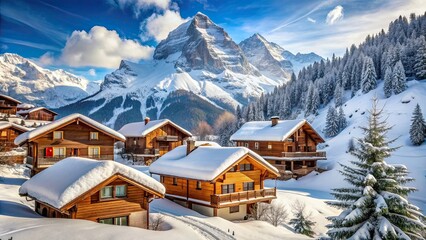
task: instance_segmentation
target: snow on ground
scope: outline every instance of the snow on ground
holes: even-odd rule
[[[379,107],[384,106],[384,116],[389,123],[393,127],[388,134],[389,139],[399,138],[390,146],[402,146],[397,151],[393,152],[391,157],[386,160],[388,163],[397,164],[397,163],[406,165],[411,173],[409,176],[413,177],[417,180],[407,185],[416,187],[418,190],[409,196],[410,200],[425,212],[426,210],[426,142],[419,146],[414,146],[410,143],[409,136],[409,130],[411,123],[412,114],[417,103],[419,104],[426,117],[426,80],[421,81],[407,81],[408,89],[400,94],[392,96],[386,99],[383,92],[383,82],[379,83],[377,89],[364,95],[359,94],[344,104],[343,109],[348,121],[348,127],[341,132],[338,136],[330,139],[326,139],[325,148],[321,151],[327,151],[327,161],[319,161],[319,166],[331,170],[319,174],[313,173],[298,180],[290,180],[285,182],[281,182],[278,186],[288,189],[302,189],[320,191],[327,193],[334,188],[345,186],[346,184],[338,171],[341,166],[336,163],[348,164],[350,160],[355,160],[355,157],[347,153],[348,145],[351,138],[362,138],[362,132],[359,126],[365,126],[367,122],[368,111],[371,107],[371,99],[376,95],[379,100]],[[309,120],[317,130],[322,131],[325,127],[325,121],[328,107],[320,110],[319,115],[314,118]],[[270,182],[265,185],[274,185]]]
[[[50,238],[48,239],[133,239],[137,238],[152,239],[165,239],[171,236],[175,239],[244,239],[310,239],[306,236],[294,233],[290,227],[286,225],[275,227],[264,221],[239,221],[231,222],[218,217],[206,217],[192,210],[183,207],[166,199],[156,199],[151,204],[151,217],[154,218],[156,214],[165,215],[165,222],[162,226],[162,231],[154,231],[130,227],[104,225],[85,220],[53,219],[41,217],[33,211],[33,201],[29,202],[18,195],[18,188],[26,181],[28,173],[21,164],[14,167],[0,166],[0,238],[27,239],[30,235],[33,240]],[[315,229],[319,236],[323,235],[326,230],[325,226],[327,221],[324,217],[339,214],[337,210],[326,205],[322,199],[313,198],[310,193],[297,191],[277,191],[278,200],[274,200],[285,204],[289,212],[293,203],[297,200],[306,203],[308,212],[312,212],[313,220],[318,223]],[[148,167],[134,165],[133,168],[148,174]]]

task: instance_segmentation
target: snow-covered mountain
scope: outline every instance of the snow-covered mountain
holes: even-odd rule
[[[302,54],[300,53],[294,54],[275,43],[267,41],[264,37],[257,33],[242,41],[239,45],[250,63],[252,64],[264,75],[274,79],[289,79],[293,71],[297,74],[303,67],[313,63],[316,61],[318,62],[323,58],[314,53]]]
[[[0,93],[8,95],[24,102],[29,102],[36,105],[46,106],[52,108],[60,107],[75,102],[92,94],[99,90],[99,83],[90,81],[76,76],[61,69],[52,71],[41,67],[37,65],[33,62],[16,54],[5,53],[0,55]]]
[[[159,43],[154,53],[153,60],[143,62],[138,64],[126,61],[121,62],[119,69],[106,76],[101,86],[101,91],[95,95],[81,102],[78,109],[100,121],[114,128],[119,128],[127,122],[140,120],[142,116],[147,115],[154,119],[168,117],[191,130],[197,121],[205,120],[212,125],[217,116],[206,114],[205,110],[216,108],[217,113],[227,110],[235,109],[237,105],[245,104],[251,99],[259,97],[262,93],[271,91],[275,86],[284,84],[287,79],[283,77],[277,78],[270,78],[260,73],[257,68],[250,63],[241,49],[230,37],[225,30],[214,23],[205,14],[197,13],[191,20],[181,25],[170,33],[167,38]],[[61,113],[69,113],[75,106],[71,105],[58,110]],[[188,117],[188,106],[193,105],[196,100],[192,116]],[[181,90],[178,94],[170,95],[177,90]],[[177,100],[181,104],[174,104]],[[182,111],[178,115],[177,111]]]

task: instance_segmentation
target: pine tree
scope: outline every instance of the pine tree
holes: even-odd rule
[[[311,237],[315,234],[312,229],[312,228],[315,224],[316,223],[310,220],[311,214],[306,214],[305,211],[305,206],[303,203],[297,202],[291,207],[295,210],[293,210],[294,218],[292,218],[289,222],[290,225],[293,225],[294,231],[308,236]]]
[[[393,165],[387,164],[384,159],[397,149],[388,146],[396,140],[386,140],[386,134],[390,129],[385,121],[381,120],[383,109],[378,109],[377,104],[378,100],[374,99],[372,109],[370,113],[368,126],[360,128],[364,131],[364,138],[358,139],[358,143],[352,154],[358,159],[350,162],[353,166],[341,164],[342,168],[341,173],[350,186],[333,190],[333,195],[338,201],[328,203],[344,209],[341,215],[329,218],[332,223],[328,225],[329,230],[327,234],[334,239],[423,239],[421,233],[426,228],[422,221],[424,217],[420,209],[408,201],[408,194],[417,189],[403,185],[415,179],[407,177],[408,169],[401,164]]]
[[[339,122],[337,113],[334,107],[329,107],[326,118],[325,135],[327,137],[332,137],[336,136],[339,132]]]
[[[384,75],[384,93],[386,98],[388,98],[392,95],[393,91],[392,71],[390,67],[387,67],[387,68]]]
[[[364,61],[364,65],[363,67],[361,79],[362,91],[363,93],[367,93],[372,90],[375,89],[377,83],[376,82],[376,74],[374,64],[372,58],[368,57],[366,57]]]
[[[393,89],[395,94],[398,94],[402,92],[407,88],[406,84],[406,80],[405,71],[401,61],[398,61],[395,65],[393,72]]]
[[[343,89],[341,85],[339,84],[338,84],[335,89],[334,94],[334,99],[336,108],[337,107],[342,105],[343,103]]]
[[[338,119],[339,132],[340,132],[346,128],[347,124],[346,118],[342,107],[340,105]]]
[[[414,146],[415,145],[420,145],[424,142],[426,135],[426,123],[425,121],[422,113],[419,104],[417,104],[414,110],[412,118],[412,122],[409,133],[410,133],[410,139]]]
[[[421,37],[419,41],[420,42],[418,50],[415,58],[414,71],[417,79],[425,79],[426,77],[426,42],[424,36]]]

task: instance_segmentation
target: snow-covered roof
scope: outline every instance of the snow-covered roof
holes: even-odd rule
[[[170,124],[181,131],[182,132],[189,136],[193,136],[190,132],[176,124],[168,119],[162,119],[158,120],[152,120],[145,124],[145,122],[135,122],[124,125],[119,131],[122,134],[127,137],[143,137],[145,136],[154,130],[164,125],[169,124]]]
[[[58,115],[57,113],[47,108],[43,107],[37,107],[33,108],[24,110],[17,111],[17,114],[29,114],[29,113],[41,110],[45,110],[50,112],[56,115]]]
[[[27,109],[33,108],[36,107],[32,104],[26,103],[22,103],[17,105],[18,108]]]
[[[4,98],[9,100],[12,101],[13,101],[19,104],[22,103],[20,101],[15,99],[11,97],[6,95],[0,94],[0,98]]]
[[[125,141],[127,139],[123,135],[116,131],[90,118],[81,114],[75,113],[45,125],[39,127],[31,131],[22,134],[17,137],[14,142],[17,146],[29,140],[46,133],[47,132],[52,131],[61,126],[73,120],[78,119],[85,123],[94,127],[121,141]]]
[[[194,149],[190,154],[186,155],[186,146],[184,145],[176,148],[162,156],[150,165],[149,171],[155,174],[166,175],[207,181],[211,181],[224,171],[233,165],[244,156],[248,154],[257,161],[269,169],[277,175],[279,175],[278,170],[257,154],[245,147],[231,147],[209,146],[200,146]]]
[[[58,209],[60,209],[83,194],[97,186],[114,175],[119,174],[151,190],[159,196],[165,195],[165,189],[163,185],[151,177],[135,169],[117,162],[108,160],[102,160],[102,161],[76,157],[70,157],[60,161],[29,179],[19,188],[19,195],[28,195],[38,200],[46,203]]]
[[[245,123],[239,130],[230,137],[231,141],[245,140],[250,141],[284,141],[289,137],[298,129],[308,122],[304,119],[297,119],[295,120],[279,120],[275,126],[272,126],[271,121],[254,121]]]
[[[19,125],[14,123],[6,122],[2,121],[1,123],[0,121],[0,130],[7,129],[5,128],[15,127],[13,128],[18,129],[24,132],[30,131],[31,129],[24,126]]]

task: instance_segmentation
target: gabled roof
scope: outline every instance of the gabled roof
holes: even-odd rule
[[[230,137],[231,142],[232,141],[284,141],[288,138],[298,129],[305,125],[311,129],[311,133],[315,135],[317,142],[324,142],[324,141],[320,134],[304,119],[297,119],[295,120],[279,120],[275,126],[272,126],[271,121],[254,121],[245,123],[239,130]]]
[[[14,141],[16,145],[20,145],[25,142],[35,138],[42,135],[46,134],[54,130],[72,123],[73,122],[79,120],[96,129],[97,129],[114,138],[121,141],[125,141],[127,139],[123,135],[112,129],[88,117],[81,114],[75,113],[45,125],[39,127],[31,131],[22,134],[17,137]]]
[[[62,208],[76,199],[99,185],[113,176],[118,174],[144,187],[153,194],[158,196],[163,197],[165,193],[165,189],[162,184],[142,172],[128,166],[113,161],[105,160],[102,161],[76,157],[70,157],[60,161],[29,179],[19,188],[19,195],[27,195],[40,201],[48,204],[58,209]]]
[[[144,137],[151,132],[158,128],[163,126],[167,124],[170,124],[188,136],[193,136],[190,132],[171,121],[172,120],[166,119],[161,119],[159,120],[152,120],[145,124],[145,122],[135,122],[124,125],[119,131],[122,134],[127,137]]]
[[[11,97],[6,95],[0,94],[0,98],[4,98],[17,103],[18,104],[22,103],[20,101],[15,99]]]
[[[211,181],[213,180],[240,160],[247,155],[251,156],[256,161],[278,177],[279,175],[278,170],[257,154],[247,148],[243,147],[200,146],[193,150],[190,154],[186,155],[186,146],[184,145],[176,148],[162,156],[150,165],[149,171],[154,174],[166,175],[185,178],[207,181]]]
[[[36,107],[34,108],[23,110],[18,111],[17,114],[27,114],[38,111],[43,110],[49,111],[50,112],[55,115],[59,115],[57,113],[47,108],[43,107]]]
[[[23,126],[13,123],[2,121],[0,121],[0,130],[6,129],[11,127],[21,131],[24,132],[30,131],[31,129],[24,126]]]

